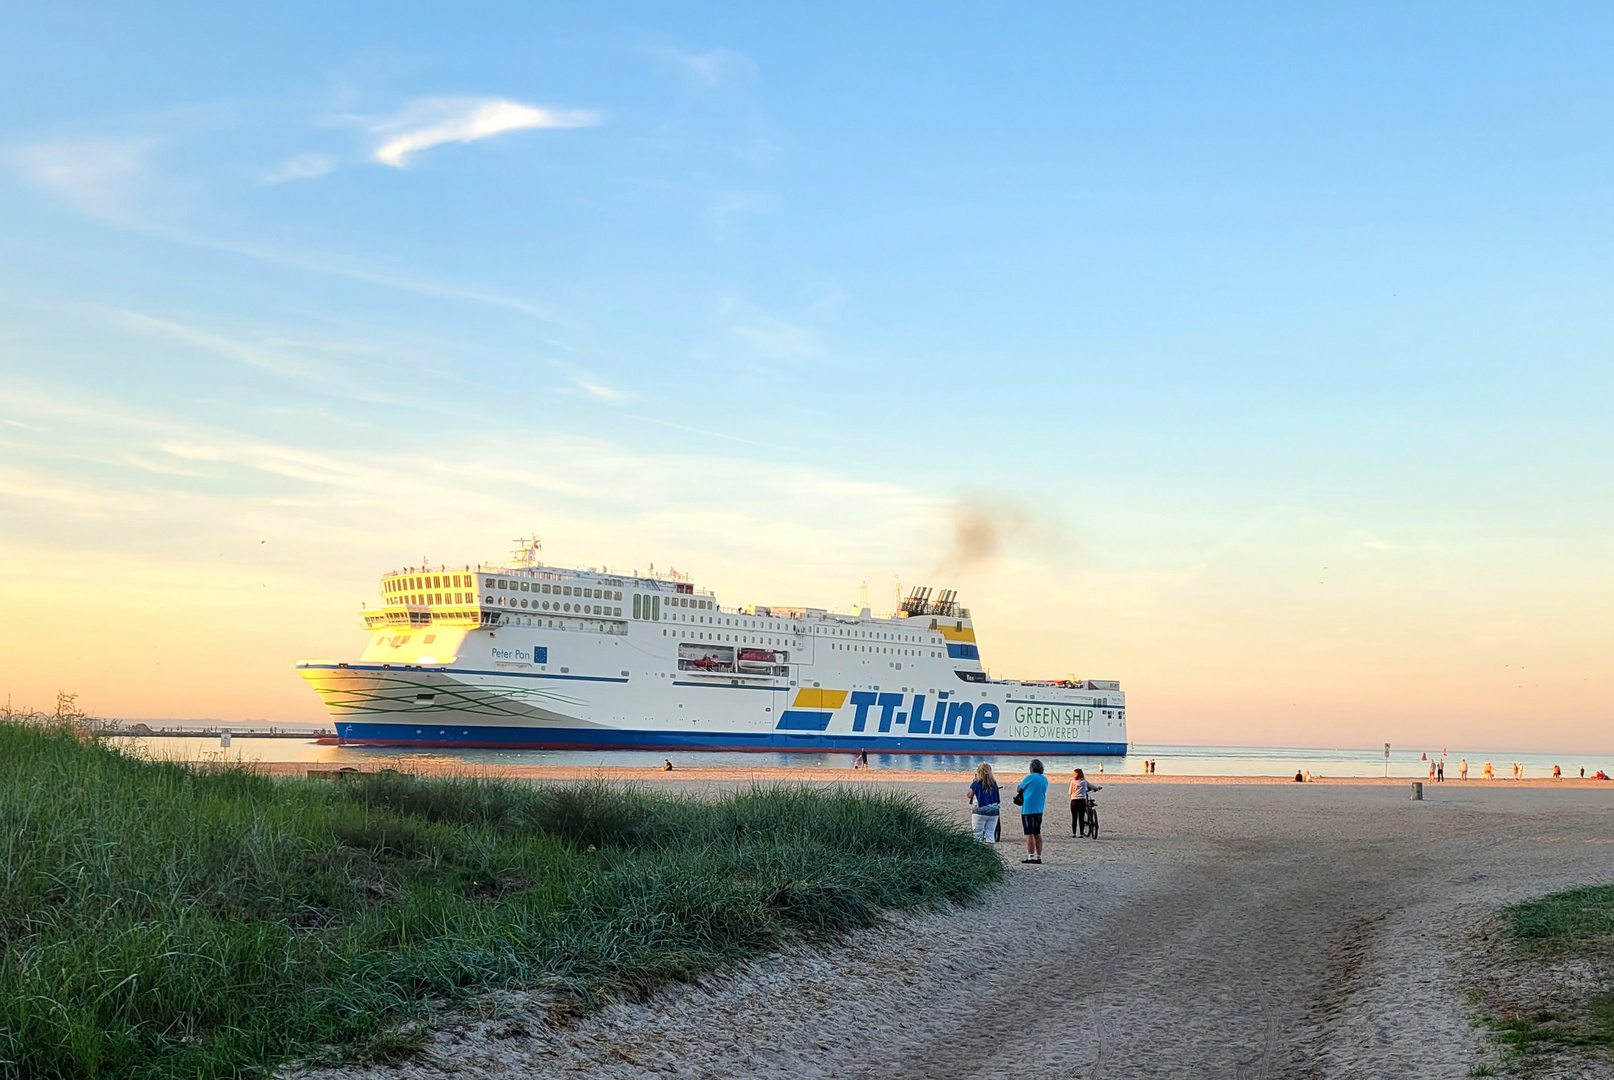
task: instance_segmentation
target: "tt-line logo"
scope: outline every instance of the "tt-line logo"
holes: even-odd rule
[[[985,702],[978,705],[967,701],[949,701],[947,692],[940,695],[930,716],[925,716],[926,694],[913,695],[912,708],[901,711],[908,696],[902,693],[880,693],[869,691],[855,691],[849,697],[854,710],[852,728],[853,732],[865,732],[871,709],[878,709],[877,732],[890,732],[895,724],[904,726],[909,734],[993,736],[1000,718],[1000,709],[995,703]]]
[[[849,703],[853,709],[852,732],[866,732],[873,712],[876,732],[889,733],[896,727],[904,727],[908,734],[990,737],[997,733],[1001,715],[1000,705],[992,702],[975,703],[950,699],[950,693],[942,693],[926,717],[926,694],[913,695],[911,708],[903,708],[909,699],[906,694],[857,691],[850,694]],[[1012,711],[1014,735],[1023,737],[1027,726],[1049,734],[1053,729],[1091,724],[1096,717],[1097,709],[1072,705],[1015,705]]]

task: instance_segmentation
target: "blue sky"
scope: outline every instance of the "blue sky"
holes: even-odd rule
[[[949,576],[975,604],[993,667],[1007,674],[1118,674],[1134,690],[1140,738],[1373,743],[1481,730],[1505,744],[1522,707],[1548,720],[1557,745],[1602,745],[1608,687],[1584,669],[1609,646],[1611,104],[1605,7],[1403,6],[843,7],[284,7],[15,5],[0,17],[0,537],[10,569],[0,583],[20,606],[73,595],[199,649],[248,617],[282,626],[242,689],[205,679],[184,691],[136,664],[90,678],[70,665],[73,637],[14,623],[5,644],[30,672],[10,680],[36,698],[74,680],[113,713],[287,715],[314,708],[286,668],[297,656],[354,648],[353,610],[382,570],[410,561],[497,559],[515,534],[538,530],[557,562],[679,565],[719,588],[723,601],[849,603],[857,591]],[[1360,671],[1395,685],[1393,713],[1361,728]],[[956,551],[959,522],[988,521],[998,541],[990,559]],[[82,565],[115,566],[127,592],[86,586]],[[1543,684],[1502,683],[1533,662]]]

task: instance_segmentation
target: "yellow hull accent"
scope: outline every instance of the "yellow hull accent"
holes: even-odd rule
[[[838,710],[843,706],[848,696],[849,691],[812,688],[799,689],[792,708],[827,710]]]

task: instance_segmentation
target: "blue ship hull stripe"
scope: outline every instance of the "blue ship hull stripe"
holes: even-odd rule
[[[821,732],[826,730],[833,716],[833,712],[810,710],[792,710],[783,711],[776,730]]]
[[[1126,743],[1114,742],[894,736],[870,736],[859,734],[825,734],[821,730],[777,730],[754,733],[682,732],[596,728],[436,725],[337,721],[336,726],[341,743],[352,745],[446,748],[562,750],[608,750],[841,751],[868,750],[875,753],[926,753],[1034,755],[1045,754],[1125,756]]]

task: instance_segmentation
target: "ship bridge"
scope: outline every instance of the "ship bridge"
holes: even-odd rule
[[[372,630],[407,629],[433,626],[496,627],[534,618],[586,621],[604,632],[624,632],[628,618],[660,621],[662,605],[716,608],[714,595],[674,576],[621,575],[594,569],[585,570],[532,564],[512,567],[447,569],[407,568],[384,575],[380,581],[382,606],[363,610],[366,627]]]

